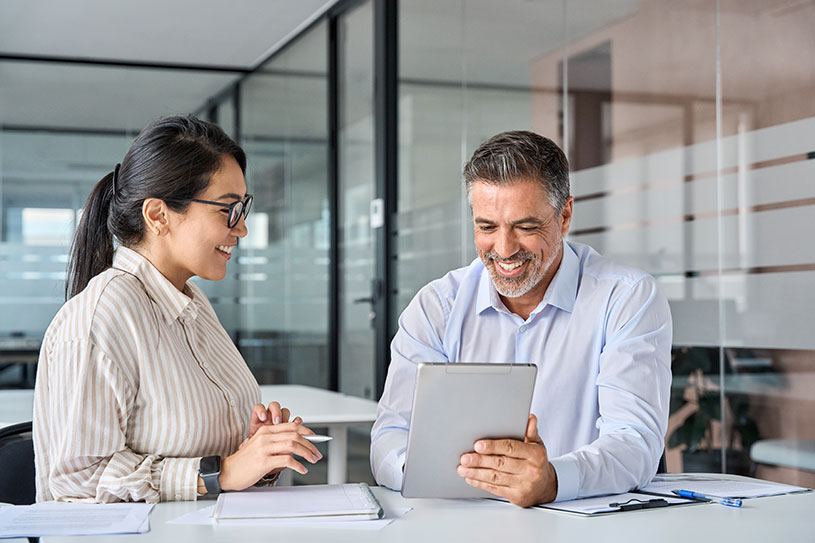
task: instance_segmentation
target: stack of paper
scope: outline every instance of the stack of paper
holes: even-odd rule
[[[718,474],[698,473],[680,473],[678,474],[657,474],[651,483],[639,490],[645,492],[670,495],[673,490],[678,489],[691,490],[698,493],[731,498],[751,498],[769,496],[808,491],[806,488],[750,478],[732,478]]]
[[[81,504],[49,502],[27,506],[8,506],[0,507],[0,538],[23,537],[92,535],[143,533],[149,531],[149,516],[154,504],[137,503]]]

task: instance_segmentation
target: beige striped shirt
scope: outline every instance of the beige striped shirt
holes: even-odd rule
[[[149,261],[131,249],[120,247],[116,252],[112,267],[94,278],[82,292],[64,304],[48,328],[41,349],[35,390],[34,431],[37,501],[57,500],[98,502],[196,500],[200,457],[211,455],[227,456],[235,451],[246,435],[252,406],[261,400],[258,384],[220,322],[203,292],[189,281],[180,293]]]

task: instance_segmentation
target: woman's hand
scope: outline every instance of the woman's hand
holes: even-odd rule
[[[260,427],[267,425],[280,424],[289,422],[290,414],[290,410],[286,408],[282,408],[278,402],[271,402],[267,408],[261,404],[256,404],[253,408],[251,416],[248,434],[248,438],[252,437]],[[302,419],[296,416],[292,422],[298,424],[302,424]]]
[[[307,468],[293,457],[298,456],[313,464],[323,457],[314,445],[303,437],[314,432],[298,423],[287,422],[278,424],[265,424],[259,427],[253,435],[245,441],[237,451],[222,461],[219,483],[222,490],[242,490],[251,486],[268,474],[274,474],[288,467],[302,474],[308,473]]]

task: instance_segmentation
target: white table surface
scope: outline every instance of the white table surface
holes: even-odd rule
[[[321,426],[326,426],[334,424],[362,424],[374,422],[376,415],[377,402],[370,400],[351,396],[318,388],[300,385],[264,385],[260,387],[263,401],[267,406],[270,401],[278,401],[282,407],[288,407],[294,416],[300,416],[306,425]]]
[[[377,402],[322,389],[300,385],[265,385],[260,387],[263,402],[267,404],[272,401],[278,401],[282,406],[290,409],[294,416],[300,416],[305,424],[317,427],[327,427],[329,435],[334,438],[328,445],[328,482],[332,484],[345,482],[347,466],[347,428],[351,426],[370,423],[375,421]],[[33,390],[1,390],[0,395],[0,426],[19,422],[32,420],[33,408]]]
[[[404,499],[397,493],[377,487],[374,492],[385,507],[413,507],[412,511],[383,529],[376,531],[343,531],[320,528],[205,526],[167,524],[167,522],[193,510],[211,505],[213,501],[163,503],[156,506],[151,517],[151,531],[147,534],[124,536],[103,536],[104,541],[113,543],[256,542],[387,542],[422,543],[463,541],[504,543],[544,541],[548,543],[570,542],[625,543],[639,542],[658,543],[719,543],[733,541],[741,543],[780,541],[784,542],[815,541],[815,493],[751,499],[738,509],[712,504],[703,504],[619,513],[590,518],[562,512],[538,509],[522,509],[506,504],[465,500]],[[71,538],[43,538],[43,542],[76,542]]]
[[[327,483],[332,484],[344,483],[347,479],[347,429],[351,426],[372,423],[376,417],[377,402],[322,389],[299,385],[265,385],[260,387],[263,401],[265,405],[275,400],[291,411],[292,417],[300,415],[305,425],[316,427],[328,427],[328,433],[333,439],[328,442],[327,471]],[[291,473],[286,470],[282,476],[279,484],[291,484]]]

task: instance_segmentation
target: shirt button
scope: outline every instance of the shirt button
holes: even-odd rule
[[[175,500],[179,501],[182,500],[182,495],[179,493],[178,492],[175,496]]]
[[[234,399],[230,399],[230,401],[229,402],[232,407],[235,407],[236,403]]]
[[[524,332],[527,330],[527,326],[526,325],[522,325],[519,329],[519,331],[523,333]]]

